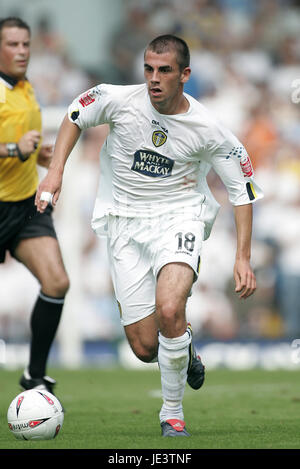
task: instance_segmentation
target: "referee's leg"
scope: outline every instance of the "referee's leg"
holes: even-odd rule
[[[49,236],[40,236],[42,237],[30,238],[21,240],[15,249],[14,256],[29,269],[39,282],[41,287],[40,293],[32,311],[30,324],[32,336],[31,340],[30,355],[28,370],[31,378],[41,378],[45,376],[48,357],[60,320],[64,303],[64,299],[69,287],[69,279],[65,269],[59,245],[57,239]]]

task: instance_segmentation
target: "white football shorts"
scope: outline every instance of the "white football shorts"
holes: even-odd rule
[[[174,262],[187,263],[195,272],[194,282],[198,277],[200,265],[200,257],[204,233],[204,224],[200,218],[200,210],[191,207],[182,209],[152,218],[132,218],[117,216],[109,216],[108,225],[108,253],[110,264],[112,280],[121,316],[121,324],[125,326],[136,322],[155,312],[155,302],[156,280],[158,273],[164,265]]]

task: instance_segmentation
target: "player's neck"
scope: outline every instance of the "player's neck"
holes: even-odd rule
[[[158,102],[152,103],[153,107],[161,114],[170,115],[183,114],[187,112],[189,110],[190,104],[186,97],[184,95],[180,95],[179,99],[178,99],[171,101],[159,103]]]

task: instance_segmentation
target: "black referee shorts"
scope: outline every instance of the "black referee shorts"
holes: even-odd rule
[[[38,213],[34,204],[35,194],[31,197],[22,201],[12,202],[6,202],[0,201],[0,263],[4,263],[5,259],[6,251],[9,251],[13,257],[14,256],[14,252],[19,242],[24,239],[46,236],[57,238],[52,218],[53,207],[49,204],[44,213]]]

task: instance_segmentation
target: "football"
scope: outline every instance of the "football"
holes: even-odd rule
[[[9,407],[7,413],[8,427],[17,439],[28,440],[47,440],[55,438],[63,426],[64,414],[62,406],[59,400],[51,393],[43,390],[31,389],[21,393],[14,398]]]

